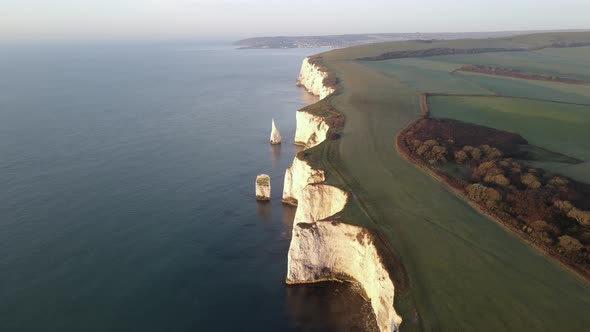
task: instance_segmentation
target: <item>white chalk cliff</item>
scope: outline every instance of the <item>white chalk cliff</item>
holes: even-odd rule
[[[272,127],[271,131],[270,140],[271,144],[275,145],[276,144],[281,144],[282,139],[281,135],[279,131],[276,127],[274,119],[272,119]]]
[[[311,114],[302,110],[296,112],[296,123],[295,144],[302,145],[308,148],[314,147],[325,140],[329,129],[329,127],[322,117]]]
[[[296,113],[296,126],[295,143],[309,148],[319,144],[325,140],[329,127],[322,117],[301,110]],[[309,58],[305,58],[302,64],[299,76],[297,80],[297,84],[303,87],[312,94],[320,97],[320,100],[335,92],[334,88],[324,86],[324,80],[328,75],[315,65],[309,63]]]
[[[283,190],[283,197],[282,195],[283,202],[296,205],[300,197],[300,193],[306,185],[316,183],[320,183],[325,181],[324,170],[314,169],[304,160],[295,157],[292,163],[286,171],[285,176]]]
[[[339,188],[324,184],[325,175],[323,170],[313,169],[307,162],[296,157],[292,164],[286,171],[283,193],[283,201],[297,204],[297,208],[288,257],[288,268],[286,280],[288,284],[310,283],[333,280],[357,283],[362,290],[366,299],[370,301],[379,327],[382,332],[398,331],[401,320],[393,307],[394,286],[390,275],[384,265],[375,241],[379,241],[366,229],[359,226],[347,224],[334,220],[336,215],[344,208],[348,200],[348,194]],[[296,142],[304,144],[307,149],[324,141],[329,128],[322,118],[301,111],[297,112],[297,127]],[[316,84],[322,84],[325,77],[310,69],[311,65],[304,61],[299,79],[311,93],[321,94],[323,89]],[[323,79],[318,83],[308,77],[310,73]],[[300,117],[300,113],[308,114]]]
[[[368,230],[362,227],[328,220],[343,209],[348,199],[348,194],[344,191],[333,186],[318,184],[310,184],[301,189],[298,206],[295,217],[291,243],[288,256],[288,269],[286,282],[290,284],[309,283],[333,280],[353,282],[358,284],[363,291],[365,298],[370,301],[379,327],[381,331],[394,331],[398,329],[401,319],[397,314],[393,306],[394,286],[390,276],[383,264],[375,244],[376,240]]]
[[[303,61],[298,79],[297,80],[297,84],[304,87],[311,93],[320,97],[320,99],[323,99],[334,92],[334,90],[332,87],[328,87],[324,85],[324,79],[329,75],[325,72],[324,72],[317,66],[309,62],[309,58],[305,58]]]

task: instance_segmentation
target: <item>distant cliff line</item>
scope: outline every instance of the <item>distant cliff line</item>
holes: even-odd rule
[[[297,48],[341,48],[367,44],[391,41],[420,40],[431,40],[483,38],[492,38],[507,37],[522,34],[545,32],[555,32],[556,30],[536,30],[532,31],[506,31],[484,32],[466,32],[414,33],[379,33],[357,34],[329,35],[303,36],[273,36],[249,38],[236,41],[232,44],[243,49],[274,49]],[[583,31],[581,30],[558,30],[561,31]]]
[[[320,101],[297,112],[297,123],[295,143],[306,147],[295,158],[290,167],[286,170],[283,194],[283,202],[297,206],[288,256],[286,284],[314,283],[333,280],[353,283],[360,287],[361,295],[370,302],[376,322],[381,332],[398,331],[402,320],[394,309],[394,291],[393,262],[389,257],[386,244],[378,233],[368,228],[346,223],[347,219],[340,215],[354,194],[327,183],[327,176],[336,176],[327,170],[321,169],[314,160],[323,156],[312,157],[312,150],[339,139],[339,131],[344,124],[344,117],[332,107],[330,99],[338,92],[338,82],[321,63],[321,57],[306,58],[303,62],[297,83],[311,93],[320,97]]]

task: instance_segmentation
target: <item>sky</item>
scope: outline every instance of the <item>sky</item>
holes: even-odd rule
[[[214,38],[242,38],[254,36],[299,35],[393,32],[452,32],[571,29],[590,29],[590,0],[344,0],[99,0],[0,0],[0,39],[91,38],[162,38],[169,37]]]

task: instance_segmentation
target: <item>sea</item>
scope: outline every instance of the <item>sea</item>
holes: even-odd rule
[[[368,331],[375,328],[370,307],[348,284],[285,285],[287,256],[295,208],[280,203],[284,173],[298,150],[293,144],[296,110],[317,100],[294,83],[303,57],[326,50],[308,49],[263,50],[239,50],[225,42],[178,40],[170,41],[93,41],[0,43],[0,331]],[[262,173],[271,175],[272,197],[270,204],[255,201],[255,176]],[[269,137],[273,117],[283,137],[283,145],[270,146]]]

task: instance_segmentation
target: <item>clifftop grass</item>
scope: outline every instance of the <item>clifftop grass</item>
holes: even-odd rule
[[[341,221],[369,227],[386,240],[386,246],[402,260],[391,264],[396,278],[396,308],[404,319],[402,330],[461,330],[484,331],[513,330],[545,330],[578,331],[590,326],[590,287],[562,268],[532,251],[527,245],[480,214],[434,179],[416,168],[396,153],[393,139],[404,127],[420,116],[419,91],[397,78],[395,71],[387,73],[370,65],[380,62],[360,62],[355,59],[393,51],[423,49],[437,47],[464,48],[495,47],[528,47],[545,44],[553,40],[590,41],[590,33],[562,33],[523,36],[497,39],[383,43],[335,50],[321,54],[323,66],[339,79],[337,95],[325,99],[346,118],[345,126],[338,130],[339,138],[326,141],[310,150],[308,157],[327,173],[327,182],[353,193],[349,203],[341,215]],[[550,49],[555,55],[572,54],[572,49]],[[527,52],[519,52],[519,57],[525,61]],[[489,55],[469,55],[476,60]],[[568,246],[567,238],[561,241]],[[399,274],[401,267],[406,273]]]

